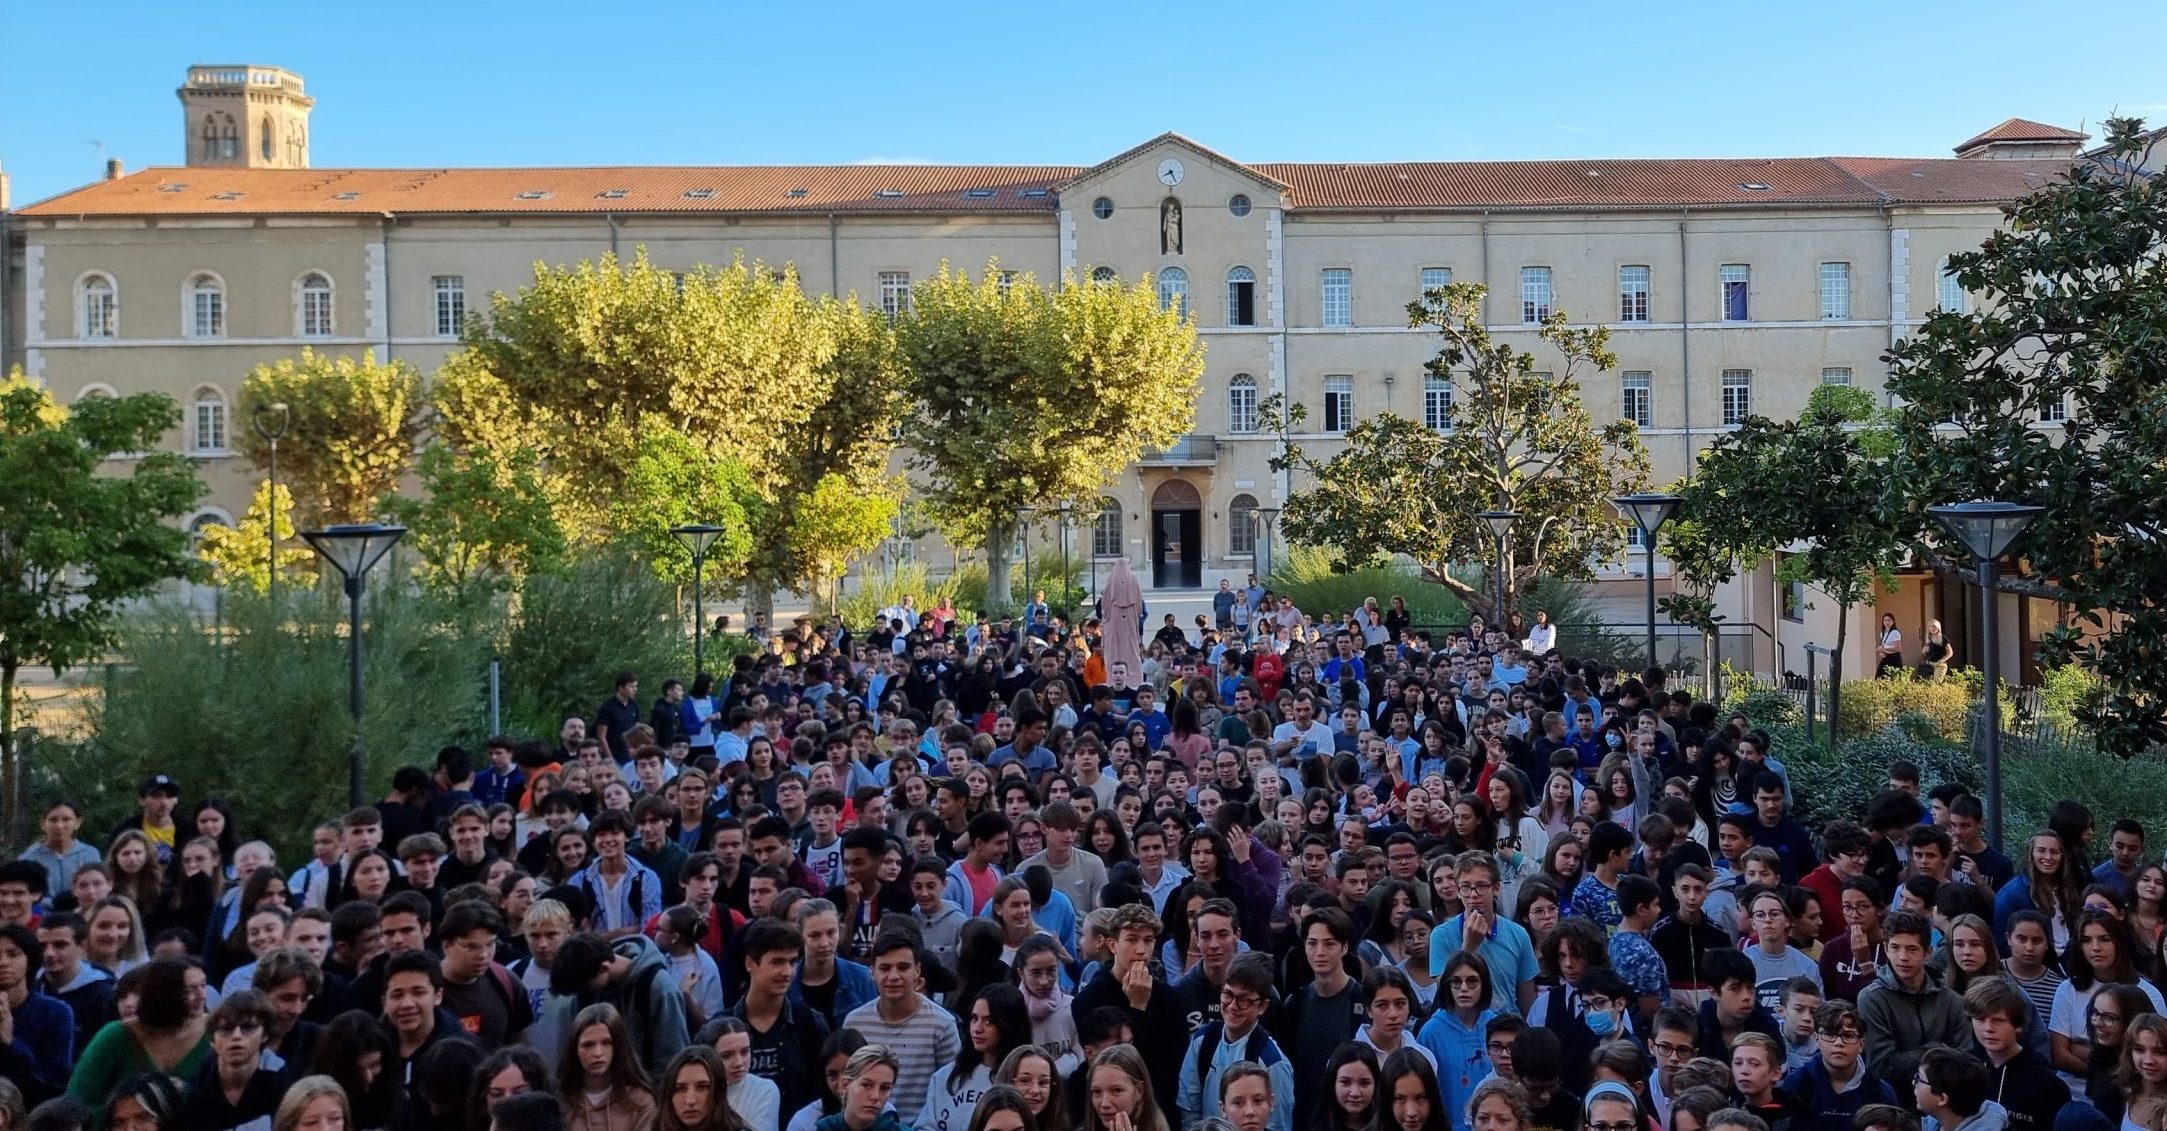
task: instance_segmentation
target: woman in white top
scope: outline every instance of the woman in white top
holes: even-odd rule
[[[1902,654],[1902,637],[1893,614],[1884,613],[1881,617],[1880,636],[1876,651],[1876,678],[1890,678],[1904,670]]]
[[[1545,655],[1555,649],[1556,629],[1549,619],[1547,610],[1538,610],[1534,622],[1529,626],[1527,636],[1523,644],[1528,655],[1538,657]]]
[[[780,1089],[772,1080],[750,1073],[750,1032],[743,1021],[735,1018],[722,1018],[717,1023],[718,1035],[715,1039],[715,1048],[723,1066],[727,1083],[727,1103],[748,1131],[778,1131],[780,1116]]]
[[[2082,1093],[2089,1070],[2089,1032],[2086,1027],[2086,1010],[2104,985],[2119,984],[2134,985],[2143,992],[2156,1012],[2167,1013],[2167,1002],[2152,983],[2138,975],[2135,964],[2136,948],[2125,922],[2106,911],[2086,910],[2080,913],[2071,945],[2063,960],[2068,979],[2056,989],[2050,1013],[2049,1030],[2051,1060],[2075,1093]]]
[[[966,1131],[970,1117],[987,1090],[994,1086],[994,1074],[1013,1050],[1031,1043],[1032,1030],[1023,994],[1013,985],[997,984],[985,988],[968,1007],[967,1037],[955,1062],[938,1068],[929,1079],[923,1108],[909,1125],[916,1131]]]

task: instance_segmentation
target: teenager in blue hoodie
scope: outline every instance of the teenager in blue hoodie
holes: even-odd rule
[[[1446,1110],[1452,1114],[1454,1131],[1469,1131],[1468,1103],[1475,1088],[1493,1073],[1485,1049],[1485,1027],[1497,1013],[1491,1006],[1493,990],[1489,966],[1476,952],[1461,950],[1447,958],[1441,979],[1446,996],[1437,1010],[1419,1030],[1416,1041],[1433,1055]]]
[[[1865,1029],[1853,1004],[1834,998],[1823,1003],[1815,1012],[1815,1053],[1783,1078],[1780,1087],[1804,1104],[1809,1114],[1793,1131],[1851,1131],[1857,1111],[1869,1104],[1897,1104],[1897,1098],[1887,1083],[1867,1071],[1863,1059]]]

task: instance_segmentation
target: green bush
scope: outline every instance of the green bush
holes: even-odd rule
[[[1082,562],[1072,558],[1068,564],[1068,577],[1060,577],[1061,561],[1057,555],[1049,559],[1033,558],[1028,587],[1020,562],[1011,566],[1009,608],[1021,611],[1036,589],[1045,589],[1048,604],[1054,613],[1075,620],[1090,613],[1091,598]],[[989,579],[985,564],[973,562],[962,565],[949,576],[959,615],[975,616],[977,612],[988,608]]]
[[[311,827],[346,810],[351,746],[345,601],[322,590],[286,594],[276,605],[232,591],[224,598],[220,631],[212,632],[192,611],[170,605],[151,608],[124,624],[111,683],[89,706],[89,736],[79,744],[41,744],[33,796],[69,796],[83,806],[86,829],[104,830],[135,808],[135,786],[150,773],[172,774],[190,801],[217,793],[237,801],[241,835],[269,839],[285,861],[305,860]],[[474,742],[484,734],[487,648],[482,638],[445,628],[446,606],[434,597],[389,586],[370,589],[364,628],[366,790],[378,798],[396,766],[431,763],[441,745]]]
[[[466,628],[494,639],[502,666],[503,726],[514,735],[554,736],[566,712],[590,713],[611,692],[617,672],[628,669],[642,678],[643,703],[659,693],[663,677],[685,678],[692,665],[691,619],[674,586],[656,577],[651,567],[627,554],[601,554],[578,557],[559,570],[528,577],[515,603],[495,606],[499,622]],[[709,671],[728,671],[730,655],[749,646],[743,636],[708,637],[705,661]]]
[[[855,590],[843,596],[836,608],[846,625],[863,632],[873,624],[879,610],[898,603],[905,594],[912,596],[920,610],[932,609],[943,596],[955,601],[960,609],[960,570],[937,582],[931,580],[927,566],[909,561],[884,572],[864,574]],[[983,593],[983,579],[979,588]]]
[[[1414,626],[1438,633],[1463,629],[1470,619],[1466,606],[1447,589],[1425,578],[1412,566],[1396,561],[1342,570],[1335,549],[1293,544],[1265,584],[1276,593],[1292,597],[1297,607],[1314,615],[1350,612],[1371,596],[1388,608],[1392,596],[1404,597]],[[1544,577],[1519,597],[1518,606],[1530,622],[1536,609],[1548,610],[1552,622],[1561,626],[1558,647],[1567,654],[1638,672],[1646,663],[1643,643],[1610,627],[1582,586]]]
[[[1915,714],[1931,719],[1939,735],[1953,742],[1966,738],[1968,722],[1978,689],[1954,673],[1947,680],[1922,681],[1906,673],[1893,678],[1846,680],[1841,687],[1840,720],[1843,733],[1869,734],[1890,726],[1900,715]]]

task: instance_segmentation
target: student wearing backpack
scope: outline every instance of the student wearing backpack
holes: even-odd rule
[[[1270,1128],[1292,1127],[1294,1087],[1293,1064],[1260,1022],[1275,994],[1271,957],[1255,952],[1238,956],[1230,965],[1219,995],[1222,1018],[1204,1023],[1189,1044],[1180,1069],[1178,1101],[1182,1125],[1189,1126],[1204,1118],[1220,1116],[1220,1077],[1227,1068],[1244,1060],[1263,1066],[1271,1080],[1272,1112]]]
[[[643,1070],[656,1075],[689,1040],[682,992],[667,960],[652,941],[638,934],[612,940],[590,931],[574,935],[560,945],[550,972],[551,1006],[581,1008],[603,1001],[615,1006],[625,1019]]]

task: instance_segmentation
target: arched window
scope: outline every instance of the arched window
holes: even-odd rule
[[[184,328],[187,336],[194,338],[214,338],[226,336],[226,314],[222,281],[216,275],[201,273],[191,278],[187,290]]]
[[[1113,268],[1106,266],[1099,266],[1094,268],[1091,274],[1091,279],[1094,283],[1105,284],[1115,283],[1118,278],[1117,273]]]
[[[224,453],[227,449],[227,404],[223,394],[214,388],[206,386],[197,390],[193,405],[193,427],[189,448],[194,453]]]
[[[1257,500],[1251,495],[1244,493],[1234,497],[1228,507],[1229,535],[1229,553],[1236,556],[1253,555],[1255,551],[1257,528]]]
[[[1122,510],[1119,501],[1110,497],[1101,497],[1101,510],[1094,523],[1092,545],[1092,552],[1095,557],[1118,557],[1124,553],[1122,533]]]
[[[227,159],[236,159],[239,153],[239,135],[235,119],[230,115],[224,115],[220,124],[220,155]]]
[[[108,399],[116,395],[113,389],[108,385],[101,382],[95,382],[84,385],[75,398],[79,402],[95,399]]]
[[[1230,380],[1228,396],[1229,431],[1236,433],[1254,432],[1257,428],[1258,397],[1256,381],[1248,373],[1237,374]]]
[[[188,530],[192,547],[199,547],[206,538],[211,529],[218,527],[232,528],[232,520],[221,511],[208,510],[191,520]]]
[[[218,156],[218,139],[219,133],[216,115],[207,115],[204,121],[203,130],[203,153],[206,158],[214,158]]]
[[[78,285],[78,335],[83,338],[112,338],[117,336],[117,289],[111,277],[102,273],[93,273],[84,276]]]
[[[1250,326],[1255,324],[1255,300],[1256,278],[1254,271],[1246,266],[1236,266],[1229,271],[1227,277],[1227,324],[1231,326]]]
[[[1160,271],[1157,277],[1158,296],[1162,307],[1174,309],[1179,314],[1186,316],[1186,299],[1188,291],[1188,280],[1185,270],[1177,267],[1169,267]]]
[[[333,288],[329,277],[319,272],[309,272],[298,281],[297,332],[301,337],[331,337],[334,332]]]
[[[261,121],[261,135],[259,141],[259,150],[262,159],[267,162],[273,159],[274,153],[274,132],[272,118],[266,114]]]

